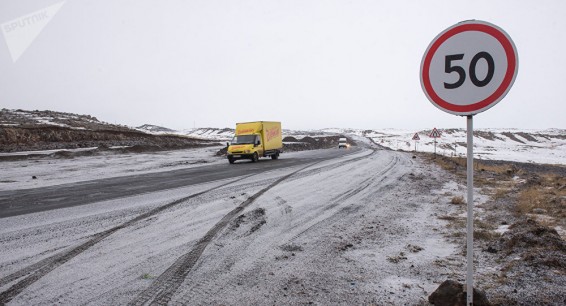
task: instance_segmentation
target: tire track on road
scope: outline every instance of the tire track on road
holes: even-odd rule
[[[398,156],[394,156],[390,163],[388,163],[384,169],[375,175],[363,181],[360,186],[354,189],[351,189],[335,197],[329,206],[324,207],[324,211],[328,211],[333,209],[348,199],[358,194],[369,187],[371,185],[378,179],[384,180],[382,176],[389,172],[398,164],[400,160]],[[284,244],[288,244],[301,236],[308,231],[320,225],[341,211],[337,211],[332,214],[314,223],[303,230],[299,233],[294,236]]]
[[[317,168],[302,172],[301,174],[296,176],[295,179],[299,179],[303,177],[309,176],[326,171],[327,171],[338,168],[363,159],[369,158],[374,155],[377,154],[378,150],[374,149],[370,149],[368,150],[372,152],[369,154],[360,156],[350,159],[345,160],[339,163],[334,163]],[[356,153],[351,153],[354,154]]]
[[[173,300],[173,304],[200,304],[203,300],[208,301],[212,304],[223,304],[211,297],[219,292],[211,289],[210,286],[218,290],[215,284],[218,280],[213,277],[207,277],[194,282],[191,286],[187,287],[183,284],[182,288],[183,292],[181,296]],[[389,163],[383,166],[386,168],[375,174],[375,177],[371,177],[363,180],[358,188],[350,189],[336,196],[332,202],[334,208],[342,202],[352,197],[361,192],[379,179],[384,179],[381,176],[386,174],[398,164],[400,160],[399,156],[394,156]],[[225,290],[230,292],[240,290],[242,284],[250,282],[250,278],[254,278],[254,270],[259,272],[262,268],[254,263],[258,262],[262,263],[267,255],[263,254],[253,260],[254,264],[249,266],[246,272],[242,274],[237,274],[234,279],[227,283],[223,283],[221,290]],[[289,227],[286,231],[291,232],[297,229],[302,231],[282,244],[270,241],[268,244],[278,245],[278,249],[284,249],[284,246],[289,245],[295,239],[312,229],[323,224],[338,214],[347,213],[352,205],[351,205],[338,210],[330,215],[301,230],[300,225]],[[244,241],[241,245],[231,249],[227,253],[222,255],[222,259],[223,270],[231,269],[223,265],[226,263],[235,263],[242,254],[247,245]],[[310,169],[294,176],[293,179],[301,178],[305,177],[305,173],[311,175],[315,175],[321,172],[331,170],[349,164],[350,160],[339,163],[335,163],[314,169]],[[372,158],[375,154],[368,154],[351,160],[356,161]],[[330,208],[326,207],[317,211],[323,212]],[[156,304],[166,303],[171,301],[158,301]],[[206,272],[216,274],[214,270]],[[292,180],[285,180],[286,184]],[[215,260],[213,264],[219,264]]]
[[[8,289],[0,294],[0,305],[6,304],[28,287],[47,274],[70,260],[119,230],[130,226],[142,220],[155,215],[163,211],[173,207],[188,200],[221,188],[246,178],[255,174],[251,174],[242,178],[239,178],[174,201],[159,207],[155,208],[113,228],[94,234],[94,237],[70,250],[64,251],[51,256],[0,279],[0,287],[4,286],[25,276],[25,278],[13,285]]]
[[[220,185],[191,195],[171,202],[153,209],[134,218],[126,222],[101,232],[94,234],[91,239],[69,250],[63,251],[43,259],[35,263],[23,268],[4,277],[0,278],[0,288],[20,279],[17,283],[0,293],[0,306],[9,302],[24,290],[49,273],[90,248],[121,229],[127,228],[140,221],[146,219],[186,201],[242,180],[258,174],[251,174],[246,176],[235,179]],[[337,166],[340,166],[375,154],[375,150],[370,154],[348,160]],[[285,179],[300,171],[326,160],[322,160],[310,164],[284,177]],[[336,163],[324,167],[322,168],[336,167]],[[281,179],[270,185],[272,187],[279,183]],[[256,198],[266,191],[257,194]],[[246,206],[252,203],[250,202]]]
[[[136,298],[127,305],[139,305],[152,304],[165,305],[169,303],[173,295],[184,281],[206,248],[212,240],[221,230],[225,228],[232,219],[263,194],[293,175],[310,167],[321,162],[319,161],[306,166],[282,177],[261,190],[250,197],[226,215],[209,230],[196,244],[189,252],[181,256],[146,289],[139,294]]]
[[[370,149],[371,153],[346,160],[322,166],[312,169],[305,169],[291,178],[285,180],[285,183],[295,180],[310,176],[313,176],[323,172],[330,171],[347,165],[354,162],[366,159],[369,159],[374,156],[379,151],[377,150]],[[172,303],[189,304],[194,300],[195,296],[200,297],[212,294],[208,289],[208,284],[214,281],[209,278],[200,281],[186,293],[185,291],[182,301],[176,300]],[[236,262],[232,259],[242,253],[239,250],[232,250],[230,254],[226,254],[227,260],[231,262]],[[146,304],[153,304],[164,305],[171,302],[174,292],[169,296],[169,300],[163,301],[155,301]],[[244,281],[236,281],[227,285],[228,288],[238,287],[237,283],[244,283]],[[185,279],[179,281],[179,284],[175,291],[179,290],[179,287],[184,284]],[[143,303],[141,304],[130,304],[133,305],[144,305]],[[219,237],[215,237],[216,241]],[[324,161],[320,161],[319,163]]]

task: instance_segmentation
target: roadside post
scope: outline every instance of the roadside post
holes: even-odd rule
[[[437,141],[436,139],[441,137],[441,135],[439,131],[435,128],[433,128],[432,132],[428,136],[434,139],[434,157],[436,157],[436,147]]]
[[[504,98],[514,83],[518,70],[518,54],[515,46],[509,35],[499,27],[487,22],[475,20],[470,20],[458,23],[444,30],[434,38],[427,48],[421,61],[420,72],[421,87],[429,101],[439,109],[448,113],[466,117],[467,130],[467,274],[465,287],[467,300],[467,305],[473,305],[473,170],[473,116],[492,107]]]
[[[456,157],[458,156],[457,151],[457,142],[455,139],[454,144],[454,156]]]
[[[415,150],[413,151],[417,152],[417,143],[420,139],[419,135],[417,134],[419,133],[415,133],[413,137],[412,136],[412,140],[416,141],[415,142]]]

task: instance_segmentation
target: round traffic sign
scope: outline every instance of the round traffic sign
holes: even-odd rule
[[[518,57],[516,48],[509,35],[500,28],[488,22],[473,20],[459,23],[441,32],[430,44],[426,50],[421,62],[420,76],[422,89],[429,100],[437,107],[446,112],[457,115],[473,115],[485,111],[499,102],[509,91],[516,77],[518,69]]]

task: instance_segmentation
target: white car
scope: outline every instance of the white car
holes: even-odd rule
[[[338,147],[339,149],[342,148],[348,148],[349,146],[349,144],[347,142],[347,138],[343,137],[339,138],[339,143]]]

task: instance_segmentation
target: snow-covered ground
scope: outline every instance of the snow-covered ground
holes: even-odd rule
[[[226,162],[225,158],[214,155],[222,147],[207,147],[203,148],[166,151],[150,153],[117,154],[111,153],[93,156],[83,156],[70,159],[41,158],[15,161],[6,161],[0,162],[0,190],[13,190],[33,188],[112,177],[173,170],[215,163]],[[35,151],[26,153],[42,154],[54,153],[54,149],[47,151]],[[18,155],[18,153],[7,153],[4,155]]]
[[[525,129],[474,129],[474,157],[479,159],[494,160],[502,160],[533,163],[555,164],[566,165],[566,130],[558,129],[529,130]],[[334,128],[328,128],[319,130],[304,131],[284,130],[283,136],[292,136],[296,138],[336,135],[370,137],[376,144],[395,150],[411,151],[416,150],[420,152],[435,152],[434,139],[430,137],[432,130],[424,130],[378,129],[369,130]],[[447,129],[437,128],[442,137],[436,139],[436,153],[448,156],[465,156],[467,148],[466,129]],[[234,130],[230,129],[197,128],[174,132],[177,134],[200,138],[222,141],[226,141],[232,138]],[[413,138],[416,133],[420,139],[414,142]]]
[[[522,162],[566,165],[566,130],[557,129],[535,130],[503,129],[476,129],[474,133],[474,158],[490,160],[502,160]],[[359,135],[372,138],[377,144],[396,150],[411,151],[415,150],[415,141],[417,152],[435,152],[434,138],[429,137],[431,130],[412,131],[393,129],[371,130],[336,129],[324,129],[325,132]],[[436,153],[448,156],[465,156],[467,148],[466,143],[466,131],[462,129],[438,129],[442,136],[436,139]],[[415,134],[419,135],[420,141],[412,140]]]
[[[463,260],[456,247],[443,238],[445,221],[437,219],[437,215],[452,213],[456,208],[448,203],[453,193],[461,193],[461,187],[451,184],[441,171],[404,153],[382,150],[375,151],[364,149],[357,153],[310,165],[277,170],[255,175],[57,210],[0,219],[0,293],[5,291],[26,277],[6,277],[42,260],[50,272],[28,284],[23,291],[15,296],[9,305],[66,304],[117,305],[134,301],[146,301],[144,293],[161,288],[177,288],[169,297],[172,303],[199,305],[212,304],[238,305],[293,304],[415,304],[420,303],[448,276],[461,281],[464,273]],[[146,154],[111,162],[112,171],[124,172],[131,168],[141,172],[161,167],[163,163],[203,158],[210,155],[207,148],[191,157],[169,152]],[[163,272],[196,251],[200,240],[212,229],[218,229],[185,278],[178,279]],[[80,166],[73,166],[79,177],[100,176],[106,173],[91,173],[108,161],[83,157]],[[112,233],[64,261],[53,260],[112,228]],[[169,208],[122,227],[120,225],[143,213],[170,203],[177,203]],[[235,208],[249,203],[223,226],[222,222]],[[52,175],[53,182],[73,181],[76,177]],[[72,159],[55,166],[58,172],[72,166]],[[301,157],[313,152],[295,152],[285,156]],[[19,188],[32,184],[24,180],[10,187]],[[48,162],[37,168],[50,169]],[[226,162],[212,158],[210,162]]]

